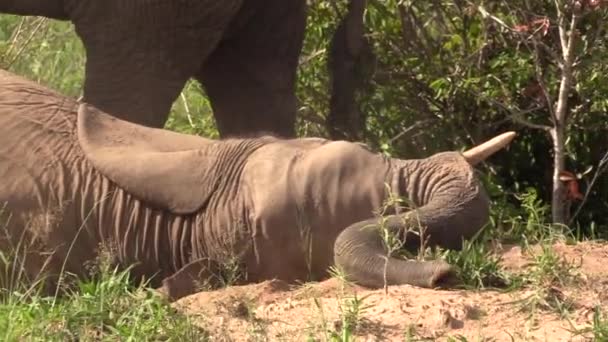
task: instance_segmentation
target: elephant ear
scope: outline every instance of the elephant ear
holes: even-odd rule
[[[195,212],[202,207],[211,195],[219,180],[213,169],[217,164],[216,142],[196,136],[181,134],[166,130],[146,127],[118,119],[107,114],[90,105],[80,103],[78,110],[78,119],[77,131],[79,143],[87,159],[100,173],[137,198],[157,208],[168,210],[177,214],[187,214]]]

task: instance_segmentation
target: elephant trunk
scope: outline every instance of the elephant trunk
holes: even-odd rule
[[[65,10],[62,0],[4,0],[0,2],[0,13],[12,14],[26,16],[43,16],[49,18],[61,20],[65,20],[69,19],[68,15]]]
[[[337,238],[334,247],[336,264],[342,268],[352,280],[363,285],[373,287],[395,284],[408,284],[424,287],[434,287],[445,281],[452,281],[453,268],[444,261],[411,261],[401,260],[388,255],[389,249],[382,236],[394,236],[409,252],[416,253],[420,246],[439,246],[452,249],[460,249],[463,239],[470,238],[486,223],[489,216],[489,202],[485,193],[472,176],[472,168],[469,174],[458,172],[451,173],[446,170],[453,169],[454,165],[447,165],[432,159],[422,161],[413,161],[416,171],[404,175],[405,168],[402,168],[400,178],[408,181],[401,190],[411,201],[417,207],[402,214],[396,214],[355,223],[344,230]]]
[[[399,184],[398,195],[408,198],[411,209],[404,213],[398,213],[380,218],[375,218],[353,224],[340,233],[334,245],[334,262],[345,271],[350,279],[362,285],[373,287],[395,284],[409,284],[424,287],[434,287],[446,281],[454,280],[452,267],[444,261],[411,261],[401,260],[387,255],[389,250],[382,236],[392,236],[398,238],[404,248],[413,253],[417,252],[420,246],[439,246],[450,249],[461,249],[462,240],[470,238],[486,223],[489,217],[489,200],[467,159],[459,153],[447,151],[422,160],[393,160],[396,171],[393,177],[397,177]]]
[[[443,261],[419,261],[398,259],[388,255],[387,248],[378,230],[378,222],[375,218],[367,221],[359,222],[349,227],[340,234],[336,240],[334,261],[346,274],[348,279],[353,281],[360,285],[374,288],[378,288],[387,285],[407,284],[427,288],[431,288],[441,284],[444,279],[450,279],[453,272],[452,266]],[[401,230],[399,226],[386,222],[384,228],[393,233],[397,233]]]

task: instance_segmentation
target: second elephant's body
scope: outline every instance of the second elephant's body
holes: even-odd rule
[[[77,33],[82,40],[87,54],[84,100],[110,114],[128,121],[152,127],[164,127],[172,104],[189,78],[193,77],[200,81],[210,101],[220,134],[224,137],[230,136],[259,135],[266,133],[287,137],[295,136],[296,101],[295,96],[295,78],[306,25],[306,0],[158,0],[0,0],[0,12],[27,15],[40,15],[73,22]],[[350,47],[357,50],[357,39],[362,39],[362,16],[365,0],[354,0],[356,5],[346,28]]]

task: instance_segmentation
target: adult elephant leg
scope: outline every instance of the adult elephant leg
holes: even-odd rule
[[[64,20],[68,19],[67,13],[64,9],[63,0],[0,0],[0,12],[3,13],[27,16],[42,16],[55,19]]]
[[[170,301],[174,301],[199,291],[207,285],[212,287],[218,283],[216,278],[218,274],[212,271],[218,268],[217,264],[206,258],[202,258],[191,262],[180,269],[172,275],[162,280],[162,285],[155,290],[162,296],[166,298]]]
[[[328,58],[328,68],[331,84],[330,110],[327,116],[327,128],[333,140],[349,140],[354,141],[361,140],[365,126],[365,116],[358,106],[356,99],[357,92],[362,90],[365,85],[369,83],[370,71],[375,63],[375,58],[370,44],[364,36],[364,28],[363,17],[366,4],[366,0],[350,0],[348,4],[348,11],[336,29],[331,41]]]
[[[112,55],[103,55],[94,51],[87,51],[86,73],[83,101],[93,105],[107,113],[124,120],[151,127],[160,128],[164,127],[169,115],[172,104],[179,94],[188,78],[187,73],[161,66],[158,62],[144,57],[133,60]]]
[[[197,76],[210,99],[218,129],[222,138],[233,136],[248,136],[264,134],[272,134],[283,137],[295,137],[295,118],[296,112],[295,81],[299,55],[301,51],[306,21],[306,1],[274,1],[252,11],[253,15],[233,35],[222,41],[203,66]]]
[[[214,50],[233,17],[241,6],[242,0],[233,0],[218,2],[210,0],[170,1],[133,1],[112,0],[108,1],[86,1],[72,3],[69,10],[77,32],[84,44],[87,55],[84,100],[104,111],[125,120],[152,127],[163,127],[168,117],[171,106],[186,82],[201,66],[205,58]]]

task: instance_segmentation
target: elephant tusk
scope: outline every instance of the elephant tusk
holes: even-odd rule
[[[462,153],[463,157],[467,160],[467,162],[473,166],[484,160],[499,150],[507,146],[513,139],[516,135],[516,132],[510,131],[499,135],[489,140]]]

